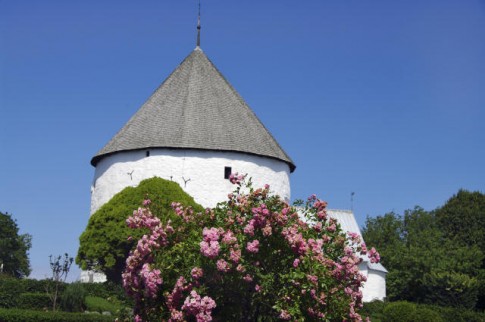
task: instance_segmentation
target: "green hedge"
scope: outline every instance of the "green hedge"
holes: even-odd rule
[[[383,317],[382,321],[387,322],[414,322],[415,315],[416,309],[416,304],[403,301],[399,301],[401,302],[396,302],[390,303],[384,308],[383,313]]]
[[[10,277],[12,276],[4,275],[0,274],[0,289],[10,288],[11,289],[21,293],[45,293],[48,284],[53,282],[48,279],[39,280],[26,278],[21,279]],[[61,293],[68,284],[60,281],[59,289]]]
[[[367,317],[371,317],[373,322],[382,320],[383,316],[383,311],[387,304],[388,303],[382,302],[384,301],[375,300],[375,301],[364,303],[363,307],[360,313],[361,315],[364,319]]]
[[[26,309],[36,310],[49,309],[52,307],[52,302],[48,294],[44,293],[23,293],[19,295],[17,302],[17,308]]]
[[[91,312],[93,311],[102,313],[103,312],[108,311],[112,313],[113,314],[115,314],[121,310],[122,306],[118,303],[114,303],[107,300],[103,298],[90,296],[86,296],[85,300],[86,310]]]
[[[115,319],[111,316],[106,316],[98,314],[70,313],[64,312],[48,312],[27,310],[15,309],[6,309],[0,308],[0,322],[111,322]]]
[[[22,279],[21,281],[23,292],[34,293],[46,293],[47,288],[49,283],[52,290],[54,284],[51,280],[43,279],[45,280],[26,279]],[[61,293],[65,288],[68,284],[63,282],[60,282],[59,287],[59,292]]]
[[[85,307],[84,301],[86,296],[86,292],[83,284],[79,282],[74,282],[76,283],[69,284],[61,295],[60,305],[63,311],[70,312],[83,312]]]
[[[369,316],[373,322],[380,321],[387,322],[397,321],[402,322],[410,321],[415,322],[442,322],[446,321],[461,322],[485,322],[485,312],[480,312],[468,310],[461,308],[443,307],[435,305],[417,304],[403,301],[387,303],[386,302],[374,301],[376,302],[365,303],[361,313],[363,317]]]
[[[485,312],[478,312],[464,309],[447,307],[443,307],[432,305],[420,305],[420,307],[429,309],[434,311],[438,313],[442,317],[443,321],[464,322],[485,322]]]
[[[0,308],[13,308],[19,305],[20,294],[25,293],[41,293],[46,294],[46,291],[48,283],[53,283],[49,280],[21,279],[19,279],[4,275],[0,274]],[[68,284],[64,283],[60,283],[59,288],[59,293],[62,293],[65,288]]]
[[[0,308],[9,308],[17,306],[18,299],[23,290],[19,286],[19,280],[14,278],[7,277],[0,275]]]
[[[118,299],[122,301],[132,301],[126,295],[124,290],[122,286],[118,284],[109,281],[102,283],[83,283],[84,288],[86,292],[86,295],[104,298],[109,298],[114,296]]]
[[[439,313],[429,308],[421,307],[418,306],[414,314],[415,315],[414,322],[445,322],[445,321]]]

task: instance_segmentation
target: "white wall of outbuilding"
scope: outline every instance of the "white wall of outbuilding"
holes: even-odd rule
[[[376,300],[384,301],[386,297],[386,272],[370,268],[368,261],[364,261],[359,264],[359,269],[360,273],[366,277],[367,279],[362,288],[361,289],[363,296],[363,302],[370,302]]]
[[[362,290],[363,294],[363,302],[370,302],[376,300],[383,301],[386,297],[386,272],[370,269],[368,269],[366,274],[367,280],[364,284],[364,286]]]

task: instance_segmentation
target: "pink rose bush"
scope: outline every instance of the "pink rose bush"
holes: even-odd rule
[[[128,258],[123,276],[123,286],[135,303],[134,313],[138,321],[176,321],[277,320],[310,321],[322,320],[337,321],[362,321],[358,312],[362,305],[362,294],[360,289],[366,278],[359,273],[358,266],[362,259],[358,256],[367,252],[371,262],[379,262],[379,255],[373,248],[368,252],[357,234],[342,232],[338,223],[326,214],[327,203],[312,196],[305,202],[298,202],[297,207],[291,206],[270,192],[270,186],[255,190],[243,175],[233,174],[230,179],[236,186],[235,191],[228,196],[228,200],[202,213],[197,213],[178,203],[172,203],[173,211],[158,217],[151,213],[153,203],[148,200],[126,221],[130,228],[142,230],[146,232]]]

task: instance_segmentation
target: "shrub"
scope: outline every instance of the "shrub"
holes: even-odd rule
[[[453,321],[456,322],[484,322],[485,320],[485,313],[483,312],[476,312],[468,310],[458,309],[454,309],[453,312]],[[444,317],[445,321],[446,320],[450,317]]]
[[[86,296],[85,300],[86,310],[92,312],[94,311],[102,313],[107,311],[113,313],[111,314],[116,314],[117,312],[121,310],[122,306],[119,304],[111,302],[110,301],[103,298],[91,296]]]
[[[16,306],[18,302],[18,296],[22,293],[23,289],[21,280],[16,278],[11,277],[7,275],[0,274],[0,308],[11,308]]]
[[[203,207],[197,204],[177,183],[156,177],[141,181],[137,187],[127,187],[117,194],[90,217],[87,228],[80,237],[80,245],[76,259],[76,263],[84,269],[98,269],[107,275],[108,280],[121,284],[121,274],[125,266],[125,262],[130,250],[134,245],[137,238],[142,236],[143,232],[136,232],[132,241],[126,238],[134,233],[126,225],[126,220],[147,196],[157,202],[159,208],[156,212],[162,215],[173,211],[170,206],[172,201],[180,202],[187,206],[191,206],[197,211],[202,211]]]
[[[420,305],[424,308],[430,309],[438,313],[441,317],[443,321],[464,322],[485,322],[485,312],[477,312],[460,308],[446,307],[437,306],[433,305]]]
[[[73,313],[63,312],[51,312],[53,311],[48,312],[27,310],[17,309],[6,309],[0,308],[0,321],[5,322],[113,322],[113,317],[96,314]]]
[[[447,307],[425,304],[417,304],[406,302],[394,302],[392,303],[387,303],[384,312],[385,317],[381,318],[383,322],[392,321],[402,321],[425,322],[439,322],[443,321],[464,322],[485,322],[485,312],[479,312],[468,310],[461,308]],[[414,311],[412,318],[407,314],[396,311],[404,307],[404,311]],[[370,312],[373,322],[376,322],[376,316],[379,320],[380,314],[375,315],[375,311]],[[371,303],[366,303],[364,306],[364,311],[367,312],[372,311],[366,309],[366,305]],[[387,315],[393,314],[393,320],[389,320]],[[394,308],[398,305],[399,309]],[[399,314],[403,314],[403,316],[399,316]],[[415,310],[412,309],[414,305]]]
[[[41,293],[45,294],[51,281],[50,280],[20,279],[15,278],[5,275],[0,274],[0,308],[11,308],[16,307],[19,303],[20,294],[25,293]],[[59,286],[59,291],[62,292],[65,288],[67,284],[62,282]]]
[[[130,300],[126,295],[123,287],[119,284],[112,282],[108,281],[103,283],[82,283],[86,291],[86,295],[104,298],[111,298],[115,297],[122,302],[126,302]]]
[[[52,304],[51,300],[48,294],[44,293],[23,293],[19,295],[17,305],[16,307],[24,309],[39,310],[50,308]]]
[[[382,301],[378,300],[375,300],[371,302],[364,303],[362,311],[363,312],[370,314],[375,313],[383,313],[384,308],[386,307],[386,303]]]
[[[82,312],[84,309],[84,301],[86,296],[86,292],[82,283],[76,282],[78,283],[73,283],[67,286],[67,287],[64,291],[61,296],[60,304],[63,311],[72,312]]]
[[[414,317],[413,322],[444,322],[444,321],[440,314],[437,312],[431,309],[423,307],[418,306],[414,314]]]
[[[415,317],[416,308],[416,304],[408,302],[402,301],[390,303],[384,308],[383,313],[383,322],[413,322]]]
[[[253,189],[249,181],[247,187],[242,183],[243,177],[231,175],[230,180],[238,185],[236,191],[228,196],[228,201],[221,203],[215,208],[198,213],[175,202],[171,205],[176,213],[166,213],[159,217],[155,216],[156,203],[148,200],[126,221],[131,228],[141,230],[148,234],[142,237],[128,259],[123,278],[125,289],[135,301],[136,319],[149,321],[163,319],[182,320],[195,318],[200,321],[222,320],[272,321],[278,319],[304,320],[359,321],[362,295],[359,289],[364,278],[357,269],[361,260],[355,252],[365,250],[357,233],[344,234],[335,219],[328,217],[326,213],[326,203],[312,195],[305,204],[301,202],[297,204],[298,208],[292,207],[275,195],[271,195],[267,186],[263,189]],[[379,257],[374,248],[368,252],[371,262],[377,262]]]
[[[361,311],[361,315],[364,317],[371,317],[371,320],[374,322],[378,319],[382,319],[383,315],[384,308],[386,307],[386,303],[382,301],[376,300],[375,300],[371,302],[364,303],[363,307]]]
[[[23,292],[34,293],[45,293],[49,286],[51,282],[51,280],[47,279],[40,280],[32,279],[23,279],[20,281]],[[60,283],[59,288],[59,292],[63,291],[67,285],[66,283]]]

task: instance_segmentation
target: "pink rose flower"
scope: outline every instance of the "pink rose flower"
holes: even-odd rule
[[[257,240],[253,240],[255,241],[249,242],[248,241],[247,246],[246,248],[249,252],[253,253],[257,253],[259,250],[259,241]]]
[[[217,269],[222,272],[228,272],[230,269],[230,265],[223,259],[219,259],[217,262]]]

